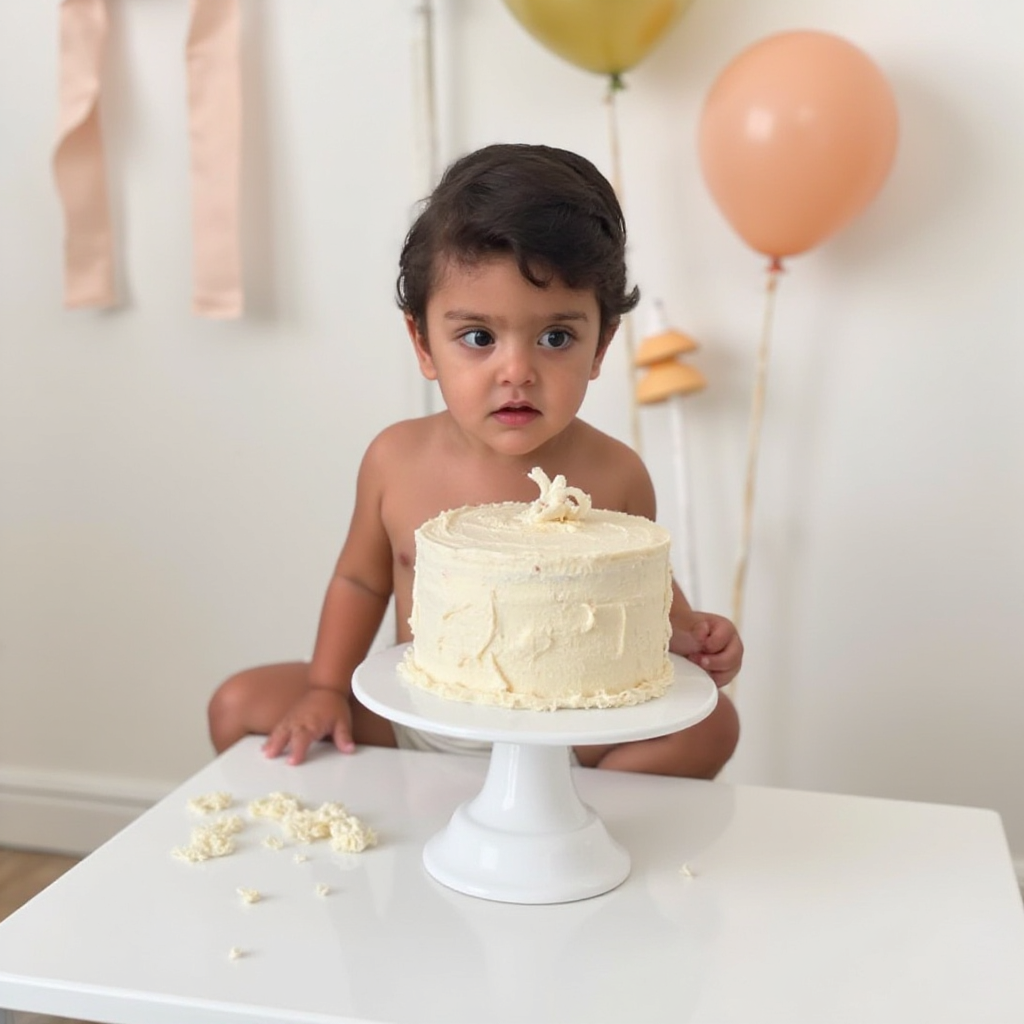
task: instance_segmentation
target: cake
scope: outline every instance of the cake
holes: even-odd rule
[[[529,474],[542,490],[535,502],[469,506],[447,511],[424,523],[416,532],[416,557],[410,625],[414,638],[399,669],[407,682],[451,699],[525,709],[606,708],[636,704],[664,694],[674,675],[669,657],[671,586],[668,531],[643,517],[591,507],[590,497],[558,476],[552,481],[537,467]]]

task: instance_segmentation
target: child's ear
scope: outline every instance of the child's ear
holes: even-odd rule
[[[405,316],[406,328],[413,345],[422,375],[429,380],[437,380],[437,374],[430,351],[427,339],[417,325],[415,317],[408,312]]]
[[[599,376],[605,355],[610,345],[611,341],[619,326],[619,320],[617,319],[608,324],[602,333],[591,369],[590,380],[594,380]]]

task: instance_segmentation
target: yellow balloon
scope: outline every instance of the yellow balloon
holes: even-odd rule
[[[616,77],[639,63],[677,20],[692,4],[693,0],[505,0],[506,6],[530,34],[557,55],[586,70]]]

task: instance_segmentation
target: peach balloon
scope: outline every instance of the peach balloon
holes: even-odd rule
[[[836,35],[800,30],[768,37],[742,52],[719,74],[706,99],[699,126],[699,150],[702,173],[715,201],[738,235],[754,250],[779,259],[809,250],[844,227],[870,203],[885,181],[895,156],[898,133],[898,113],[890,87],[876,64],[857,47]]]

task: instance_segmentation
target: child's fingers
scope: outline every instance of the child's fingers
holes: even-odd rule
[[[349,729],[343,722],[339,722],[336,726],[333,732],[333,741],[338,750],[343,753],[350,753],[354,751],[355,745]]]
[[[701,644],[690,630],[675,629],[672,635],[669,648],[672,653],[685,657],[691,658],[700,653]]]
[[[269,758],[274,758],[279,756],[287,746],[288,738],[288,730],[279,725],[270,734],[264,743],[262,749],[265,755]]]
[[[696,661],[704,670],[708,672],[719,686],[725,685],[737,675],[742,662],[742,645],[737,635],[727,645],[721,652],[711,654],[705,653]]]
[[[287,760],[290,765],[298,765],[304,761],[309,748],[315,738],[313,732],[302,726],[298,726],[292,732],[289,743],[290,753]]]
[[[734,665],[738,667],[742,660],[743,654],[743,644],[738,634],[733,633],[728,637],[728,641],[724,647],[718,652],[711,652],[711,656],[724,666],[729,666]]]
[[[287,759],[289,764],[299,764],[304,760],[309,747],[315,738],[314,732],[305,726],[283,723],[274,729],[263,746],[263,752],[269,758],[276,758],[286,751],[290,753]]]
[[[704,644],[705,651],[709,654],[718,654],[724,652],[736,634],[730,622],[723,619],[718,619],[712,623],[707,637]]]
[[[690,624],[688,628],[678,627],[674,628],[670,644],[670,652],[692,659],[706,648],[706,641],[711,628],[706,619],[700,618]]]

